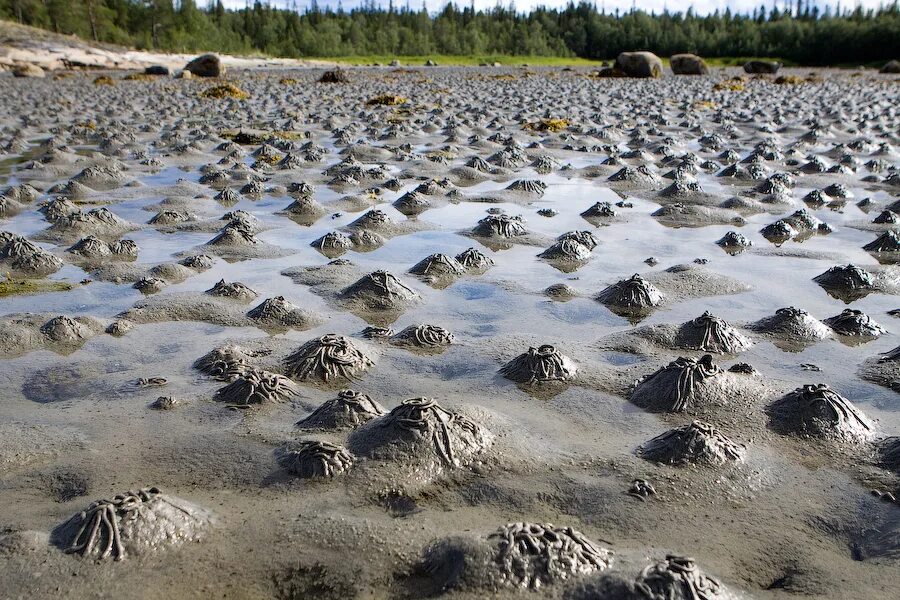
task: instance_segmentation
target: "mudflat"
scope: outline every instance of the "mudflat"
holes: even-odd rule
[[[543,597],[575,599],[892,598],[900,583],[900,420],[897,292],[900,286],[900,119],[896,77],[868,72],[784,69],[780,78],[720,69],[709,75],[639,79],[598,77],[588,69],[462,67],[245,70],[231,66],[225,80],[67,71],[36,78],[0,77],[0,388],[0,596],[37,598],[422,598]]]

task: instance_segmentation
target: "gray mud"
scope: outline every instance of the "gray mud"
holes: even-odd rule
[[[214,83],[200,79],[117,80],[113,86],[94,86],[97,73],[74,71],[59,79],[0,78],[0,579],[0,596],[15,598],[446,598],[893,599],[899,586],[900,394],[897,327],[900,124],[895,80],[869,71],[816,70],[815,81],[778,86],[767,76],[728,82],[739,71],[714,68],[707,77],[594,78],[588,68],[414,67],[350,68],[323,78],[321,69],[230,69],[227,79],[249,94],[245,100],[200,97]],[[394,107],[368,102],[384,93],[407,99]],[[569,122],[561,132],[534,127],[548,118]]]

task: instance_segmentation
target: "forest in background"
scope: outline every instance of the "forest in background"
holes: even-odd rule
[[[560,9],[540,8],[524,14],[502,6],[483,11],[448,3],[441,12],[369,5],[348,11],[319,8],[315,3],[305,10],[273,8],[258,1],[240,10],[226,10],[219,0],[202,7],[190,0],[0,0],[0,17],[55,32],[139,48],[179,52],[212,51],[237,54],[259,54],[290,58],[360,56],[508,55],[546,57],[614,58],[621,51],[650,50],[664,57],[681,52],[693,52],[705,57],[775,57],[802,65],[837,65],[873,63],[900,57],[900,6],[896,1],[877,10],[820,10],[808,1],[798,0],[787,9],[761,7],[750,14],[732,14],[729,10],[701,16],[690,11],[649,14],[640,10],[605,12],[588,3],[570,4]]]

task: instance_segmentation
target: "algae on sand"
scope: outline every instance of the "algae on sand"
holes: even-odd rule
[[[224,83],[206,89],[198,94],[203,98],[221,99],[230,98],[241,100],[247,99],[250,97],[248,93],[235,85],[230,83]]]
[[[367,101],[366,104],[374,106],[395,106],[407,103],[406,97],[390,94],[383,94],[372,98]]]
[[[0,298],[25,295],[32,295],[53,292],[62,292],[74,289],[76,286],[70,282],[54,280],[16,279],[8,277],[0,282]]]
[[[535,123],[527,123],[522,127],[527,131],[545,132],[556,133],[566,130],[570,125],[570,121],[568,119],[560,118],[545,118]]]

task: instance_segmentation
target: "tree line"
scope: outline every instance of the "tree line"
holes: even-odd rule
[[[61,33],[140,48],[182,52],[210,51],[290,57],[472,55],[479,56],[502,55],[554,56],[608,59],[622,51],[643,49],[665,56],[681,52],[693,52],[705,57],[778,57],[797,64],[816,65],[867,63],[900,57],[900,6],[897,1],[875,10],[820,9],[809,0],[794,0],[786,10],[759,8],[748,14],[736,14],[728,10],[700,16],[691,11],[650,14],[639,10],[606,12],[589,3],[572,3],[560,9],[539,8],[525,14],[500,6],[485,11],[450,3],[434,15],[423,9],[380,7],[373,3],[348,11],[312,6],[304,10],[274,8],[258,1],[239,10],[228,10],[217,0],[202,8],[191,0],[0,0],[0,17]]]

